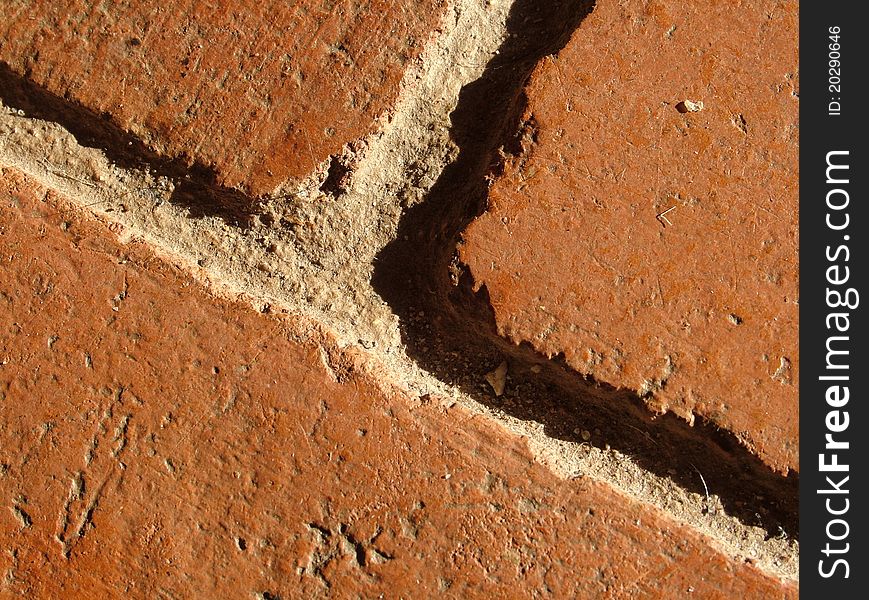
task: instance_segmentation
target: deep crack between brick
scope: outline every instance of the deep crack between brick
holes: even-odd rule
[[[586,475],[608,483],[640,501],[644,500],[723,543],[727,552],[736,553],[748,531],[714,529],[703,521],[716,515],[710,495],[719,499],[725,512],[747,528],[762,527],[768,540],[782,536],[798,541],[798,473],[778,474],[744,447],[734,434],[697,415],[693,426],[673,414],[655,416],[647,409],[640,390],[617,389],[571,370],[560,356],[546,358],[524,343],[517,346],[498,335],[485,285],[476,290],[471,272],[457,260],[456,248],[467,225],[486,210],[488,181],[499,173],[502,153],[521,153],[521,136],[534,136],[534,124],[521,122],[526,103],[522,87],[538,60],[559,51],[593,8],[594,2],[577,0],[543,4],[528,0],[516,0],[508,13],[504,40],[480,76],[462,87],[456,108],[450,113],[450,137],[460,152],[455,160],[445,151],[435,183],[418,203],[411,201],[420,186],[410,182],[393,191],[395,205],[405,207],[391,241],[374,257],[370,284],[396,317],[410,366],[380,346],[362,344],[374,360],[382,360],[407,380],[433,375],[442,388],[456,390],[495,417],[542,424],[546,439],[566,443],[587,455],[597,452],[598,459],[579,462]],[[173,181],[169,202],[186,211],[187,218],[217,217],[238,233],[240,243],[256,246],[261,229],[287,227],[284,223],[261,214],[264,203],[275,199],[256,198],[218,184],[215,171],[182,158],[165,158],[99,115],[44,90],[0,63],[0,89],[4,104],[25,112],[28,118],[56,122],[74,135],[80,145],[100,149],[116,167],[147,173]],[[334,198],[353,193],[350,170],[335,161],[322,184]],[[494,396],[484,376],[507,357],[511,379],[505,396]],[[795,578],[796,543],[786,553],[784,571],[777,571],[773,549],[759,559],[762,567]],[[230,284],[231,289],[246,289],[265,306],[276,299],[263,296],[263,286],[247,280]],[[644,496],[646,489],[673,484],[658,497]],[[282,294],[298,293],[297,304],[311,301],[291,288],[279,288]],[[629,476],[651,481],[625,481],[626,467],[640,467]],[[674,510],[676,504],[689,506],[696,515]],[[426,167],[415,162],[411,166],[424,174]],[[223,271],[211,278],[228,279]]]
[[[60,98],[16,73],[5,63],[0,60],[0,88],[3,100],[8,106],[24,111],[29,117],[47,120],[60,124],[74,135],[80,145],[100,149],[115,165],[127,169],[147,169],[156,176],[169,178],[175,185],[169,201],[187,209],[190,217],[217,216],[232,226],[247,228],[255,215],[259,214],[260,200],[249,196],[241,191],[218,184],[217,174],[212,168],[184,157],[166,157],[151,149],[138,138],[122,130],[109,120],[73,102]]]
[[[798,540],[798,473],[790,472],[786,477],[772,470],[740,443],[736,436],[698,415],[693,426],[671,413],[656,417],[646,408],[639,390],[618,389],[574,372],[559,355],[551,359],[534,351],[529,344],[515,345],[498,335],[485,285],[475,292],[473,278],[464,265],[457,264],[456,248],[467,225],[486,210],[487,180],[498,172],[498,148],[516,148],[515,139],[524,129],[520,120],[526,106],[522,86],[539,59],[557,52],[591,9],[591,2],[574,1],[542,6],[532,0],[520,0],[514,4],[507,25],[508,37],[480,79],[463,88],[457,109],[451,114],[453,139],[460,149],[459,158],[444,170],[425,202],[409,209],[402,218],[396,238],[378,257],[373,286],[401,318],[402,336],[411,357],[424,368],[487,406],[522,419],[543,423],[547,436],[575,443],[584,443],[579,431],[598,430],[592,441],[633,457],[642,468],[673,481],[686,490],[705,495],[707,488],[720,498],[727,512],[747,525],[764,527],[770,537],[783,534]],[[486,372],[498,365],[504,355],[509,357],[512,386],[533,402],[508,404],[480,387]],[[449,279],[451,272],[460,273],[457,284]]]

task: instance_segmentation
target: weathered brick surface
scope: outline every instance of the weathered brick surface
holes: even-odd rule
[[[342,146],[372,131],[378,118],[387,113],[397,97],[400,78],[413,61],[442,15],[444,4],[441,0],[360,1],[338,2],[327,0],[201,3],[193,0],[101,3],[88,0],[65,0],[57,2],[5,2],[0,30],[0,60],[56,94],[104,115],[163,154],[185,157],[217,170],[221,184],[243,187],[254,194],[269,193],[285,181],[307,177],[315,165],[341,150]]]
[[[542,61],[528,84],[523,152],[511,160],[490,191],[490,209],[469,227],[461,254],[479,285],[487,287],[501,332],[518,343],[524,339],[549,356],[563,352],[570,366],[605,383],[646,393],[652,410],[702,416],[731,431],[772,466],[781,470],[798,469],[798,345],[797,184],[798,132],[797,2],[763,2],[741,5],[708,1],[684,3],[665,1],[600,2],[559,55]]]
[[[1,594],[29,597],[378,597],[609,597],[792,598],[797,591],[719,553],[696,533],[587,479],[560,481],[531,458],[522,442],[457,407],[414,403],[400,394],[386,394],[332,349],[327,368],[315,343],[296,340],[300,326],[209,295],[198,284],[139,245],[120,246],[102,225],[86,220],[63,199],[6,168],[0,171],[0,476]]]

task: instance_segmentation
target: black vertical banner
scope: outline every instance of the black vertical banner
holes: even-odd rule
[[[865,322],[869,299],[866,283],[867,260],[867,165],[866,114],[869,107],[866,84],[869,37],[862,2],[802,2],[800,12],[800,495],[800,597],[845,599],[869,597],[869,532],[867,528],[869,461],[869,415],[866,392],[869,367]]]

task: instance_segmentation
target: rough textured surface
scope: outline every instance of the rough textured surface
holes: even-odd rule
[[[242,595],[257,598],[374,595],[492,597],[523,590],[543,596],[615,597],[796,598],[796,588],[765,576],[748,564],[726,558],[695,532],[588,479],[560,480],[534,461],[519,439],[447,402],[414,403],[401,393],[387,393],[356,367],[354,356],[312,341],[302,324],[254,312],[242,305],[215,299],[185,274],[155,258],[142,244],[119,245],[103,225],[89,220],[56,193],[46,191],[12,169],[0,170],[0,441],[0,497],[7,508],[0,515],[2,593],[39,597]]]
[[[656,419],[663,429],[654,427],[645,408],[631,419],[624,409],[634,403],[628,398],[610,398],[618,409],[613,420],[599,414],[580,398],[591,391],[581,381],[563,382],[557,390],[547,389],[546,375],[533,375],[543,361],[538,357],[525,366],[534,377],[523,382],[513,358],[506,403],[496,407],[473,383],[492,389],[485,381],[485,365],[502,363],[496,348],[505,346],[498,336],[452,351],[442,345],[459,339],[478,326],[473,315],[466,324],[449,319],[438,330],[430,327],[446,316],[437,303],[425,306],[432,318],[419,332],[434,361],[459,369],[459,388],[444,383],[456,380],[441,372],[440,381],[421,370],[433,362],[413,363],[408,355],[389,353],[389,346],[365,344],[364,337],[352,336],[350,346],[376,349],[363,352],[377,366],[377,379],[385,385],[400,385],[411,398],[444,397],[461,404],[476,418],[467,421],[472,427],[478,418],[496,420],[515,435],[527,439],[534,458],[559,476],[571,479],[583,474],[608,485],[626,497],[663,511],[674,521],[711,538],[716,546],[735,560],[752,559],[757,567],[774,576],[794,578],[797,564],[793,499],[787,485],[769,480],[768,472],[758,473],[753,455],[734,456],[732,444],[716,445],[717,431],[695,431],[677,419]],[[0,162],[10,161],[45,187],[70,199],[69,211],[94,211],[124,243],[142,243],[184,268],[220,296],[236,299],[260,311],[288,314],[306,306],[284,291],[275,297],[264,291],[296,275],[286,261],[273,261],[268,248],[282,230],[267,232],[260,228],[238,231],[217,219],[191,219],[170,209],[172,184],[142,172],[113,167],[99,151],[80,147],[61,127],[23,116],[18,112],[0,113]],[[347,290],[340,283],[326,278],[319,284],[339,295]],[[583,428],[593,429],[592,448],[579,433]],[[351,319],[357,336],[363,336],[360,326],[371,322]],[[322,326],[324,314],[302,312]],[[503,410],[506,405],[517,406],[517,401],[532,411]],[[333,307],[328,324],[343,318]],[[405,274],[414,260],[398,263]],[[417,243],[412,254],[427,256]],[[446,243],[441,250],[451,250],[455,243]],[[667,428],[672,426],[681,424],[682,432]],[[413,275],[425,278],[425,268]],[[621,431],[639,434],[625,438]]]
[[[701,386],[749,385],[752,379],[715,381],[716,371],[700,359],[727,361],[738,344],[757,345],[756,310],[778,318],[760,331],[783,345],[774,389],[726,390],[727,399],[769,399],[796,382],[797,358],[775,298],[751,285],[751,261],[785,292],[793,285],[787,250],[790,210],[761,203],[751,170],[773,178],[789,163],[796,91],[778,84],[797,81],[782,32],[795,29],[791,6],[748,8],[637,3],[611,4],[586,1],[482,0],[260,4],[237,1],[159,6],[71,1],[8,4],[0,43],[0,368],[0,504],[0,533],[11,550],[0,554],[0,596],[130,596],[369,597],[386,596],[793,597],[798,563],[797,473],[784,477],[766,465],[780,438],[758,445],[770,403],[738,422],[708,408]],[[691,303],[690,338],[660,309],[647,332],[623,322],[643,323],[647,257],[667,270],[655,297],[676,313]],[[473,226],[464,257],[492,293],[474,292],[472,274],[454,259],[458,237],[486,207],[488,182],[507,168],[492,190],[492,211]],[[655,230],[624,233],[644,218],[643,185],[679,202],[672,210],[652,204]],[[515,271],[538,270],[517,293],[524,304],[504,304],[510,282],[495,272],[515,259]],[[627,314],[577,330],[584,313],[565,310],[581,291],[580,311]],[[689,283],[676,278],[659,245],[688,256]],[[571,198],[641,203],[614,211],[568,204]],[[731,290],[721,248],[744,254]],[[624,280],[597,280],[596,261],[611,261]],[[771,237],[755,255],[744,229]],[[622,360],[624,383],[607,371],[610,359]],[[787,176],[766,188],[787,198]],[[552,307],[554,328],[532,313]],[[685,237],[683,213],[703,238]],[[721,310],[738,337],[712,318]],[[722,101],[737,118],[720,123]],[[512,238],[498,232],[520,222]]]
[[[341,156],[343,146],[371,132],[377,119],[388,113],[399,92],[399,82],[437,25],[445,4],[441,0],[361,1],[335,2],[328,0],[203,3],[194,1],[101,3],[88,0],[66,0],[59,2],[15,2],[4,4],[4,17],[0,29],[0,60],[53,92],[109,118],[158,151],[216,169],[221,184],[244,188],[255,195],[270,193],[289,181],[305,178],[330,155]],[[333,178],[343,169],[337,158]]]
[[[776,470],[798,469],[798,354],[797,175],[798,141],[797,2],[764,2],[741,6],[713,2],[600,2],[562,52],[541,62],[527,85],[522,147],[490,189],[489,210],[468,228],[460,257],[469,265],[477,285],[487,287],[500,332],[516,342],[527,341],[547,356],[562,353],[571,367],[599,381],[640,393],[653,411],[674,411],[692,422],[696,414],[729,430]]]

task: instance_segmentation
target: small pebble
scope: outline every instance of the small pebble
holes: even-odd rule
[[[485,378],[495,393],[495,395],[500,397],[503,393],[505,388],[508,365],[506,361],[502,361],[502,363],[494,370],[486,374]]]
[[[694,112],[701,112],[704,108],[704,103],[701,101],[694,101],[686,99],[676,105],[676,109],[681,113]]]

